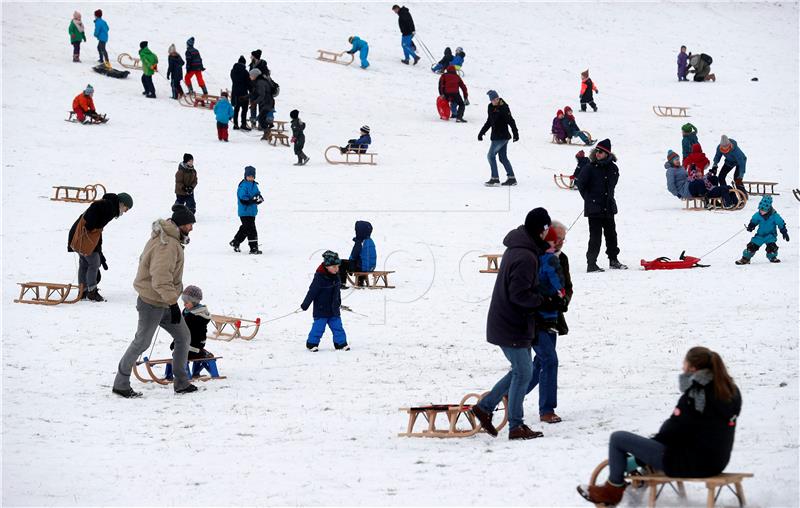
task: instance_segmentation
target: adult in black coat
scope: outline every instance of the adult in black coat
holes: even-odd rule
[[[415,47],[413,43],[413,39],[415,32],[415,27],[413,19],[407,7],[403,6],[393,5],[392,9],[398,16],[398,22],[401,33],[401,44],[404,54],[404,58],[401,63],[409,64],[409,58],[413,58],[415,66],[419,62],[420,58],[415,51]]]
[[[597,147],[590,153],[589,162],[583,166],[576,179],[576,185],[584,201],[584,216],[588,218],[590,237],[586,256],[588,272],[600,272],[605,271],[597,265],[597,258],[600,250],[603,234],[606,242],[606,253],[609,259],[609,266],[613,269],[628,269],[618,259],[619,250],[614,216],[618,213],[615,198],[615,190],[619,177],[619,170],[616,164],[616,157],[611,151],[611,141],[606,139],[598,143]]]
[[[704,347],[694,347],[687,352],[679,380],[679,386],[682,394],[670,418],[663,423],[659,432],[651,439],[619,430],[611,435],[609,447],[609,476],[606,484],[578,489],[584,497],[597,504],[614,505],[620,502],[625,488],[624,478],[628,454],[635,456],[638,463],[646,464],[672,477],[709,477],[719,475],[728,464],[734,441],[736,423],[741,409],[741,395],[718,354]]]
[[[185,63],[182,57],[177,52],[175,45],[171,44],[169,48],[167,78],[170,82],[172,94],[172,99],[178,99],[185,94],[184,93],[180,82],[183,80],[183,66]]]
[[[230,75],[232,81],[231,96],[234,106],[233,129],[239,129],[239,120],[243,130],[250,130],[246,120],[249,101],[249,95],[251,87],[251,81],[244,56],[240,56],[236,64],[234,64],[231,70]]]
[[[487,94],[490,100],[487,110],[487,119],[478,135],[478,140],[482,141],[485,133],[491,128],[491,143],[487,158],[489,162],[491,171],[491,179],[484,184],[488,186],[500,186],[499,177],[495,155],[499,158],[507,173],[507,180],[501,185],[508,186],[516,186],[516,181],[512,166],[507,157],[507,145],[512,136],[509,132],[509,126],[513,133],[513,142],[519,141],[519,135],[515,121],[512,116],[508,104],[493,90],[489,90]]]

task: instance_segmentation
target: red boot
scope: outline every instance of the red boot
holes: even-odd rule
[[[585,499],[598,505],[615,506],[621,501],[625,489],[627,485],[616,486],[608,482],[600,486],[578,486],[577,490]]]

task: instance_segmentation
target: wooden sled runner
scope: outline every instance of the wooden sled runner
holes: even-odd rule
[[[266,141],[273,146],[278,146],[278,143],[286,147],[290,147],[290,139],[286,130],[286,126],[289,122],[286,121],[272,120],[273,127],[264,132],[264,133],[261,139]]]
[[[345,52],[334,52],[323,50],[317,50],[319,54],[317,60],[344,65],[346,66],[352,64],[354,60],[354,54],[349,54]],[[349,61],[347,61],[347,57],[349,57]]]
[[[730,188],[729,192],[735,194],[737,201],[731,205],[726,205],[722,197],[707,198],[702,196],[698,197],[693,197],[681,198],[685,205],[685,210],[715,210],[734,211],[743,209],[747,202],[748,197],[746,193],[736,188]]]
[[[580,131],[590,140],[589,144],[584,144],[579,137],[575,136],[568,138],[563,141],[558,140],[555,135],[552,136],[551,141],[552,144],[565,145],[572,145],[591,146],[595,144],[597,140],[593,138],[590,132],[585,130]],[[573,139],[577,140],[573,143]]]
[[[158,365],[172,365],[172,358],[168,359],[150,360],[145,357],[144,359],[136,362],[133,367],[132,371],[135,377],[142,383],[149,383],[154,382],[161,385],[167,385],[173,383],[173,379],[169,379],[160,376],[153,370],[153,366]],[[226,376],[197,375],[190,378],[195,381],[205,381],[226,379]],[[223,357],[207,357],[209,358],[189,359],[188,363],[208,361],[221,359]],[[139,365],[144,365],[148,378],[143,377],[138,370]]]
[[[502,254],[486,254],[478,257],[487,258],[487,269],[483,270],[480,270],[480,273],[486,273],[495,274],[499,272],[499,260],[502,256]]]
[[[135,58],[130,55],[126,53],[122,53],[118,55],[117,62],[123,67],[127,69],[141,70],[142,68],[141,63],[139,58]]]
[[[100,114],[100,118],[92,117],[87,117],[88,121],[86,122],[79,122],[77,118],[77,114],[73,111],[68,111],[69,116],[65,121],[73,123],[81,123],[85,125],[102,124],[107,123],[108,119],[105,114],[101,115]]]
[[[25,283],[19,283],[20,287],[20,294],[19,298],[14,300],[15,303],[19,303],[45,305],[73,304],[81,300],[83,293],[83,287],[78,285],[40,282],[27,282]],[[67,299],[74,288],[78,294],[72,299]]]
[[[488,392],[481,395],[474,393],[470,393],[464,396],[459,404],[435,404],[423,406],[400,408],[400,410],[409,414],[406,432],[397,434],[400,437],[432,437],[439,438],[468,437],[474,435],[483,430],[480,424],[472,413],[473,404],[466,403],[474,397],[476,405]],[[504,397],[502,404],[503,418],[496,427],[499,432],[508,422],[507,398]],[[436,428],[436,419],[439,414],[446,414],[448,429]],[[426,430],[415,431],[414,427],[420,414],[428,423]],[[463,418],[470,428],[458,428],[458,422]]]
[[[391,289],[396,287],[388,284],[388,274],[394,273],[394,271],[375,271],[371,272],[347,272],[347,279],[353,289]],[[370,275],[372,276],[372,280],[370,280]]]
[[[236,317],[217,315],[211,315],[211,322],[214,327],[214,331],[207,336],[208,339],[230,341],[234,339],[251,340],[255,337],[259,330],[261,321],[259,317],[254,321]],[[243,329],[250,333],[242,334]]]
[[[671,106],[661,106],[655,105],[651,107],[655,114],[660,117],[689,117],[688,112],[689,107]]]
[[[194,93],[190,94],[186,93],[180,97],[179,102],[181,105],[189,107],[195,107],[207,109],[213,109],[220,97],[219,95],[213,95],[203,94],[199,95]]]
[[[686,493],[684,483],[704,483],[707,490],[706,507],[711,508],[715,506],[717,500],[726,486],[737,498],[740,508],[746,504],[745,496],[741,482],[746,478],[754,477],[752,473],[722,473],[714,477],[702,478],[674,478],[648,468],[643,470],[643,474],[630,475],[626,478],[631,481],[633,488],[648,487],[648,507],[655,507],[658,498],[667,484],[682,498],[686,499]],[[589,485],[597,485],[598,476],[608,465],[608,460],[604,460],[593,470]]]
[[[52,186],[55,191],[55,195],[49,200],[79,203],[90,203],[95,201],[99,195],[101,196],[106,193],[106,189],[103,185],[98,183],[99,184],[91,184],[84,187],[62,186]],[[98,193],[98,187],[102,189],[102,193]],[[74,195],[70,194],[74,191]]]
[[[773,196],[779,195],[779,193],[776,193],[774,188],[778,182],[745,181],[741,182],[744,186],[747,194],[754,195],[764,196],[768,195]]]
[[[575,185],[574,179],[572,175],[568,175],[562,174],[557,175],[553,174],[553,179],[555,183],[559,188],[567,190],[577,190],[577,187]]]
[[[334,165],[340,164],[355,165],[377,165],[373,158],[378,154],[369,152],[359,153],[348,152],[344,153],[345,161],[337,160],[332,160],[328,155],[331,150],[333,150],[341,155],[340,148],[335,145],[331,145],[326,150],[324,155],[327,162]]]

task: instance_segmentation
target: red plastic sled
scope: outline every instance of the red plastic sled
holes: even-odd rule
[[[673,261],[666,257],[660,257],[650,261],[641,260],[640,263],[644,268],[646,270],[661,270],[684,269],[699,267],[707,267],[710,265],[703,265],[698,262],[702,259],[685,255],[685,251],[683,251],[680,256],[679,260]]]
[[[443,97],[439,96],[436,102],[438,112],[442,120],[449,120],[451,115],[451,110],[449,102]]]

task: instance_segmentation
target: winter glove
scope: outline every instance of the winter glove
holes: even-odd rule
[[[514,135],[513,139],[511,140],[514,142],[515,142],[519,141],[519,137],[518,135]]]
[[[355,51],[348,51],[345,53],[351,54],[351,55],[355,53]]]
[[[575,156],[577,160],[585,157],[585,152],[582,150],[578,151]]]
[[[296,143],[296,138],[294,137],[292,137],[290,141],[291,141],[292,144]]]
[[[710,171],[712,174],[716,174],[717,173],[718,165],[716,164],[714,164],[711,169]]]
[[[789,242],[790,239],[789,238],[788,232],[785,228],[781,230],[781,234],[783,238],[786,242]]]
[[[255,204],[260,204],[264,202],[264,199],[262,195],[260,194],[255,195],[252,200]]]
[[[105,256],[104,256],[101,251],[100,256],[101,265],[107,272],[108,268],[108,267]]]
[[[748,232],[752,232],[756,227],[756,225],[752,222],[751,222],[745,226]]]
[[[193,187],[191,186],[184,186],[184,191],[189,194],[193,194]]]
[[[465,101],[465,106],[471,105],[470,104],[469,99],[467,98],[465,98],[464,103]]]
[[[169,307],[171,315],[171,320],[170,320],[172,324],[176,324],[180,323],[181,319],[181,310],[176,302]]]
[[[478,141],[482,141],[483,139],[483,134],[479,134],[478,137]]]

